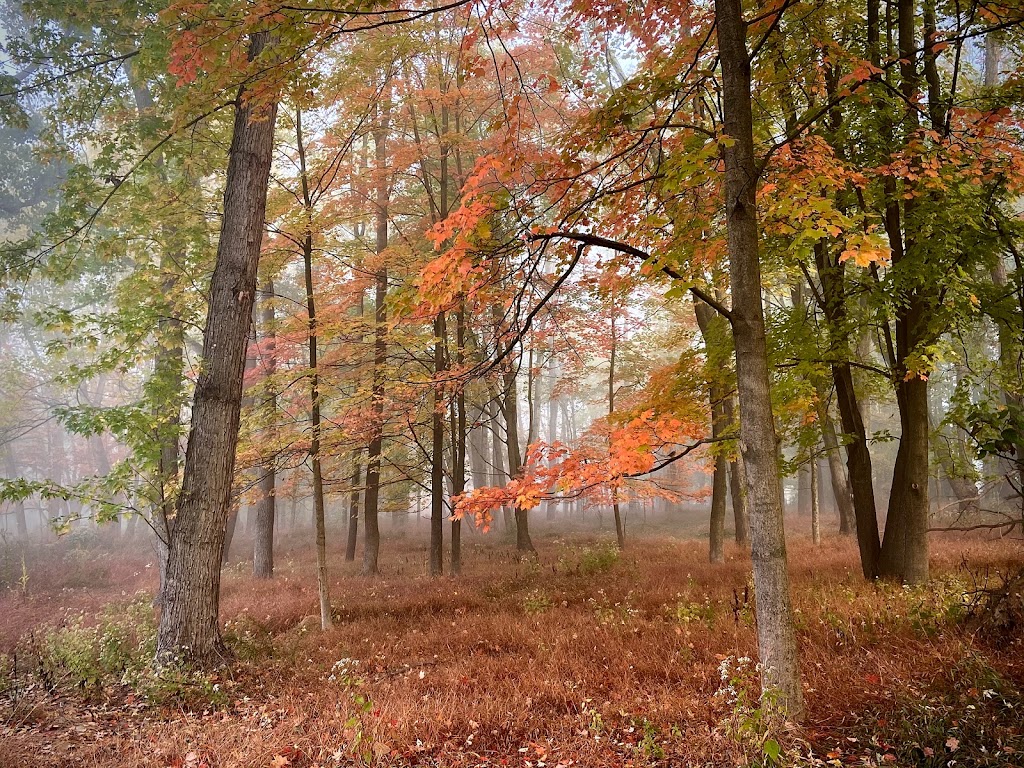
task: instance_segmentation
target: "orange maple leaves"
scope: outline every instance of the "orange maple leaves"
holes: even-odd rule
[[[455,515],[470,515],[485,529],[490,525],[492,510],[503,506],[530,509],[547,499],[585,496],[598,501],[607,501],[613,494],[618,500],[629,489],[628,482],[646,475],[666,464],[682,450],[680,446],[703,437],[704,428],[671,415],[656,415],[651,409],[634,416],[618,427],[599,421],[575,449],[558,442],[550,445],[540,442],[530,445],[523,474],[501,487],[488,487],[471,490],[455,500]]]

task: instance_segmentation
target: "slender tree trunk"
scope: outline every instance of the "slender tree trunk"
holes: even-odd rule
[[[746,500],[746,485],[744,467],[741,453],[729,462],[729,490],[732,503],[736,544],[743,546],[749,545],[749,518]],[[738,434],[738,427],[734,414],[733,396],[726,397],[723,406],[726,424]]]
[[[722,321],[710,306],[699,301],[694,304],[695,313],[705,346],[707,361],[706,365],[709,379],[709,407],[711,414],[712,440],[720,440],[729,426],[725,406],[728,397],[720,380],[722,360],[722,342],[726,329],[721,327]],[[709,558],[712,563],[724,562],[724,548],[728,460],[720,450],[715,456],[709,535]]]
[[[616,388],[615,386],[617,344],[617,334],[614,302],[613,298],[613,303],[611,323],[611,342],[609,360],[608,389],[608,412],[609,420],[614,413]],[[623,523],[620,510],[618,490],[616,486],[613,490],[613,515],[616,533],[617,548],[622,551],[625,547],[625,537]]]
[[[460,385],[454,401],[455,415],[452,443],[453,464],[452,469],[452,496],[456,497],[462,494],[465,488],[467,445],[467,431],[466,401],[464,387]],[[460,302],[456,317],[456,368],[461,372],[465,361],[466,317],[464,300]],[[461,542],[462,522],[460,518],[453,518],[451,525],[451,547],[450,574],[455,577],[461,573]]]
[[[326,526],[321,460],[321,436],[322,432],[320,402],[318,351],[318,340],[319,332],[314,289],[312,257],[313,247],[311,226],[307,226],[302,245],[307,311],[307,331],[310,392],[311,402],[311,439],[309,453],[311,461],[317,565],[317,580],[322,630],[327,630],[333,626],[333,618],[330,603],[327,567]],[[301,110],[296,110],[296,136],[300,165],[303,202],[308,217],[312,217],[312,202],[308,182],[302,126]]]
[[[440,576],[443,572],[444,477],[444,416],[445,410],[440,383],[435,383],[432,389],[432,411],[431,494],[430,541],[430,555],[429,564],[431,576]],[[434,366],[435,376],[439,379],[443,376],[445,367],[444,341],[446,334],[445,312],[439,312],[434,319]]]
[[[373,431],[367,451],[366,487],[364,495],[364,545],[362,571],[364,575],[377,575],[380,543],[378,516],[383,438],[384,402],[387,354],[387,322],[386,301],[388,286],[388,270],[382,261],[378,267],[375,282],[375,314],[373,383],[371,404]],[[374,133],[375,155],[377,177],[375,195],[376,254],[382,257],[388,246],[389,194],[387,172],[387,138],[390,114],[389,107],[386,103]]]
[[[811,497],[810,501],[811,507],[811,522],[812,540],[814,545],[820,545],[821,541],[820,522],[820,510],[818,488],[819,483],[818,470],[818,463],[815,461],[810,464],[810,475]]]
[[[358,534],[360,491],[361,475],[360,450],[352,450],[352,462],[353,466],[352,487],[350,502],[345,560],[352,563],[355,559]]]
[[[819,387],[817,408],[818,418],[822,433],[822,440],[829,468],[829,475],[840,520],[840,533],[844,535],[853,534],[856,525],[852,499],[849,486],[839,452],[839,445],[834,423],[826,402],[823,388]]]
[[[516,377],[514,369],[510,367],[504,375],[504,412],[506,424],[506,435],[508,458],[508,476],[513,479],[519,476],[522,466],[518,428],[518,411]],[[514,513],[517,551],[536,554],[536,550],[530,537],[528,511],[524,509],[516,508]]]
[[[746,28],[740,0],[715,0],[718,43],[722,74],[722,93],[725,132],[734,142],[723,147],[725,208],[733,304],[732,319],[736,353],[742,449],[752,504],[751,528],[758,639],[765,703],[770,702],[791,720],[800,720],[804,712],[788,574],[777,458],[778,449],[772,410],[761,290],[756,203],[757,170],[754,156],[750,60],[746,45]]]
[[[256,112],[243,87],[236,104],[233,136],[229,156],[217,257],[210,288],[210,298],[203,348],[203,364],[196,386],[184,473],[171,535],[156,649],[156,663],[177,661],[209,663],[226,655],[218,622],[221,552],[231,493],[241,402],[243,373],[264,223],[269,174],[272,159],[276,102]],[[269,41],[269,33],[259,31],[252,36],[249,59],[257,58]]]
[[[255,510],[253,564],[253,577],[265,579],[272,577],[274,567],[273,556],[276,509],[276,465],[275,456],[264,457],[261,463],[259,484],[260,494]],[[263,355],[267,381],[264,405],[269,431],[273,432],[276,421],[277,400],[272,378],[276,371],[276,339],[274,333],[274,285],[272,280],[268,280],[263,288],[262,315],[263,333],[265,349]],[[266,441],[272,446],[275,441],[271,440]]]
[[[816,262],[823,295],[825,315],[833,354],[838,360],[830,365],[842,427],[847,439],[846,447],[850,486],[863,576],[870,581],[877,577],[880,541],[874,495],[872,465],[867,439],[867,433],[856,391],[849,358],[851,351],[849,346],[846,313],[847,298],[844,277],[845,266],[826,251],[822,243],[815,246]]]

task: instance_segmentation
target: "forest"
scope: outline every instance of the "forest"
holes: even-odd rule
[[[675,766],[1018,766],[1024,764],[1024,7],[1015,0],[76,0],[0,1],[0,766],[592,768]]]

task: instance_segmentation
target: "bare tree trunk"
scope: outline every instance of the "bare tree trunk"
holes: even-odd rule
[[[255,578],[272,578],[274,566],[273,559],[274,533],[276,513],[276,456],[262,457],[259,482],[260,496],[256,504],[254,530],[253,573]],[[264,354],[264,369],[267,375],[266,398],[264,402],[269,428],[273,432],[276,418],[277,402],[274,384],[271,380],[276,370],[276,339],[274,333],[274,285],[272,280],[267,280],[263,290],[262,311],[263,336],[266,347]]]
[[[223,213],[216,263],[211,281],[209,306],[203,346],[203,364],[196,386],[184,473],[171,537],[156,650],[156,663],[175,661],[209,663],[226,655],[218,621],[221,554],[231,492],[239,423],[244,366],[264,223],[268,181],[273,152],[276,101],[261,109],[247,99],[244,87],[235,106],[235,120],[225,185]],[[270,41],[267,31],[252,34],[248,59],[255,59]]]
[[[694,309],[700,331],[704,340],[707,360],[709,403],[711,415],[712,439],[720,440],[728,427],[728,421],[725,409],[725,402],[728,398],[719,378],[721,374],[723,335],[727,332],[715,311],[704,302],[695,301]],[[720,452],[716,454],[713,477],[711,510],[709,530],[709,558],[712,563],[724,562],[724,545],[728,462],[724,454]]]
[[[359,508],[361,475],[360,450],[352,450],[352,462],[353,466],[352,487],[350,502],[345,560],[352,563],[355,559],[358,534]]]
[[[611,323],[609,367],[608,382],[608,412],[609,420],[614,413],[616,388],[615,386],[617,344],[617,335],[614,299],[613,300]],[[618,490],[613,488],[613,515],[616,533],[617,548],[622,551],[625,547],[625,538],[623,524],[620,509]]]
[[[729,491],[732,502],[736,543],[741,546],[749,545],[749,518],[746,500],[746,482],[741,453],[729,462],[730,475],[729,480]],[[733,429],[738,433],[738,426],[734,417],[733,396],[731,395],[722,403],[728,428]]]
[[[311,406],[311,439],[309,453],[311,461],[317,564],[317,581],[322,631],[333,627],[333,618],[330,603],[327,570],[326,530],[325,509],[321,461],[321,419],[318,358],[318,342],[319,330],[315,298],[312,263],[313,245],[311,228],[307,226],[302,245],[307,311],[307,328],[308,354]],[[312,201],[309,188],[302,128],[301,110],[296,110],[296,136],[300,165],[303,202],[309,218],[312,214]]]
[[[430,553],[429,566],[431,576],[440,576],[443,572],[443,528],[444,506],[444,415],[445,411],[440,384],[436,382],[432,388],[432,423],[431,480]],[[445,312],[439,312],[434,320],[434,372],[438,380],[443,375],[445,368],[444,340],[446,333]]]
[[[812,539],[814,545],[820,545],[821,541],[820,524],[820,511],[818,489],[819,480],[818,475],[818,466],[816,460],[810,464],[811,521]]]
[[[751,526],[758,640],[765,702],[778,707],[787,718],[797,721],[803,716],[803,701],[788,574],[777,458],[777,444],[772,411],[761,288],[756,205],[757,170],[754,156],[750,59],[746,46],[746,28],[740,0],[715,0],[715,5],[724,113],[724,131],[734,142],[722,149],[725,168],[724,189],[733,305],[732,320],[736,352],[742,448],[752,504]]]
[[[518,411],[516,377],[514,369],[509,367],[504,377],[504,412],[506,424],[506,434],[508,458],[508,474],[510,478],[516,478],[520,474],[522,466],[518,432]],[[529,531],[528,510],[515,508],[515,516],[516,543],[518,551],[536,554],[536,550],[532,542]]]
[[[378,267],[375,283],[375,312],[373,386],[372,395],[373,433],[367,449],[366,487],[364,495],[364,547],[362,569],[364,575],[377,575],[380,543],[378,516],[383,438],[384,401],[387,354],[387,315],[385,303],[388,289],[388,271],[382,262]],[[376,171],[378,175],[375,194],[376,253],[380,257],[388,247],[389,190],[385,171],[387,163],[387,138],[390,114],[389,105],[385,104],[378,124],[374,132]]]
[[[856,526],[853,504],[849,486],[839,452],[839,445],[834,423],[829,413],[827,404],[822,396],[823,392],[820,388],[817,408],[819,422],[821,426],[823,445],[828,463],[830,480],[840,520],[840,534],[847,535],[853,534]]]
[[[907,369],[906,362],[913,352],[929,340],[928,319],[933,287],[922,283],[909,286],[895,310],[895,373],[897,402],[900,414],[901,432],[879,561],[879,575],[898,579],[907,583],[925,583],[928,578],[928,541],[929,425],[927,380]],[[901,90],[909,105],[914,104],[918,91],[915,0],[898,0],[898,41],[900,57]],[[895,268],[906,259],[921,261],[926,257],[912,233],[919,213],[912,195],[904,195],[902,230],[900,226],[898,203],[890,206],[885,222]],[[917,126],[916,106],[906,110],[907,136],[911,135]],[[903,231],[908,233],[904,243]]]
[[[452,438],[452,496],[456,497],[462,494],[465,488],[467,445],[467,423],[465,391],[463,386],[459,386],[454,402],[455,415]],[[456,369],[461,371],[465,362],[466,316],[464,300],[460,302],[456,317]],[[461,573],[461,544],[462,520],[454,517],[451,524],[451,541],[450,574],[455,577]]]

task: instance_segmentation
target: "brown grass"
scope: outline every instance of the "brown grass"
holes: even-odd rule
[[[286,541],[273,582],[255,582],[242,564],[226,571],[221,612],[240,658],[217,681],[229,700],[219,707],[144,706],[114,687],[105,699],[86,699],[72,691],[43,692],[37,685],[0,705],[0,766],[270,766],[278,755],[296,766],[357,764],[462,766],[547,764],[586,766],[743,764],[750,754],[727,731],[732,708],[717,692],[722,658],[756,655],[752,611],[747,600],[750,562],[733,549],[721,567],[706,564],[706,543],[663,536],[635,541],[607,572],[584,573],[584,549],[597,540],[576,535],[569,540],[541,541],[540,564],[519,561],[498,537],[476,538],[466,552],[464,576],[433,580],[424,576],[422,545],[407,538],[387,542],[388,576],[363,579],[351,563],[332,566],[336,628],[323,634],[308,616],[316,610],[315,578],[310,548]],[[932,561],[938,583],[926,592],[862,583],[853,541],[830,537],[820,549],[797,537],[789,549],[808,706],[807,724],[791,740],[828,750],[897,716],[902,701],[949,684],[949,671],[967,659],[979,659],[1017,687],[1024,677],[1020,646],[1010,653],[984,645],[963,628],[932,614],[950,601],[942,585],[950,578],[965,579],[964,561],[976,572],[1022,562],[1018,542],[936,539]],[[121,553],[90,560],[110,575],[106,585],[69,591],[60,578],[40,579],[27,597],[10,590],[0,598],[0,640],[10,649],[13,638],[71,612],[87,611],[154,585],[145,555]],[[333,664],[344,657],[360,662],[348,680],[329,680]]]

